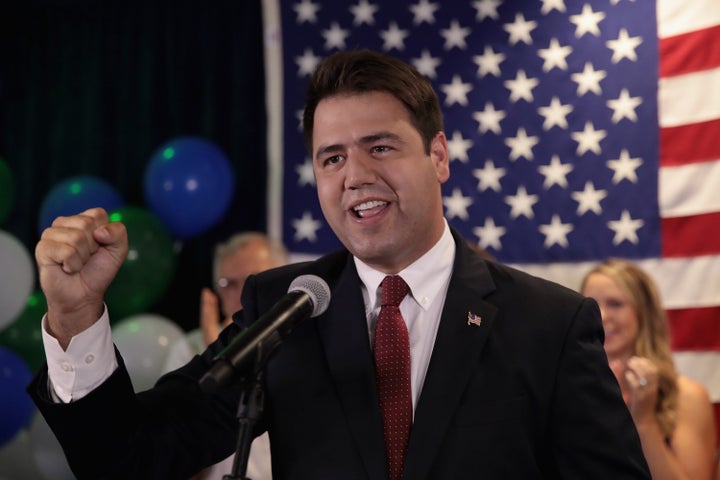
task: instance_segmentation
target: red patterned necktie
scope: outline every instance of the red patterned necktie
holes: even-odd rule
[[[409,287],[400,276],[386,276],[381,285],[382,291],[381,309],[377,321],[374,340],[375,365],[377,385],[383,419],[384,435],[390,476],[390,480],[398,480],[402,477],[405,455],[407,449],[412,419],[412,404],[410,380],[410,356],[408,331],[399,309],[399,304],[409,291]]]

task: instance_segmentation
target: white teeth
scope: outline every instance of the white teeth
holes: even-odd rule
[[[385,205],[387,204],[387,202],[381,201],[369,201],[358,205],[353,208],[354,211],[361,211]]]

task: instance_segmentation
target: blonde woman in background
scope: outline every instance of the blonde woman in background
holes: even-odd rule
[[[619,259],[610,259],[594,267],[585,277],[581,286],[581,293],[596,300],[599,305],[606,336],[604,345],[610,365],[621,387],[623,397],[631,413],[640,437],[643,450],[654,480],[687,479],[704,480],[713,478],[716,441],[714,414],[707,390],[700,383],[677,373],[673,361],[669,338],[668,322],[656,287],[650,277],[634,263]]]

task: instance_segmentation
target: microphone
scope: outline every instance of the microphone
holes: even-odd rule
[[[235,337],[229,345],[216,355],[210,368],[199,381],[201,388],[210,393],[214,393],[227,384],[240,372],[247,373],[247,367],[258,367],[263,364],[299,322],[309,317],[315,317],[325,312],[330,302],[330,289],[323,279],[314,275],[302,275],[295,278],[291,283],[286,294],[268,311]]]

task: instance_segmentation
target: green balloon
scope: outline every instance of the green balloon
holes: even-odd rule
[[[143,208],[129,206],[125,206],[110,212],[110,221],[121,221],[125,226],[128,234],[129,250],[127,257],[105,295],[105,299],[112,324],[131,315],[144,312],[162,298],[170,284],[175,268],[174,242],[167,228],[158,217]]]
[[[24,309],[19,316],[0,332],[0,345],[8,348],[21,357],[27,364],[31,371],[37,371],[45,361],[45,356],[41,332],[41,320],[47,310],[46,298],[40,289],[31,294]]]
[[[4,223],[12,209],[14,201],[14,189],[12,173],[4,160],[0,156],[0,224]]]

